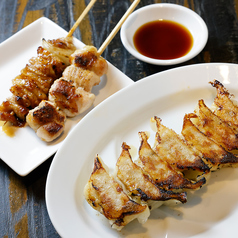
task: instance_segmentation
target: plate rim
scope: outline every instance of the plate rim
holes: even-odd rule
[[[238,69],[238,65],[233,63],[200,63],[202,64],[197,64],[184,66],[171,69],[152,75],[142,79],[131,85],[117,92],[108,98],[103,101],[97,108],[89,113],[82,119],[80,124],[77,125],[68,137],[63,143],[61,147],[57,152],[53,161],[50,167],[46,183],[46,204],[49,216],[52,222],[52,223],[58,232],[65,237],[67,237],[67,236],[63,228],[62,229],[62,224],[59,224],[59,221],[56,220],[54,212],[51,207],[52,203],[51,198],[52,191],[51,190],[53,185],[52,182],[58,178],[53,178],[55,171],[53,170],[57,169],[57,164],[59,161],[62,162],[62,158],[61,153],[65,148],[72,137],[76,134],[78,129],[76,128],[80,127],[84,125],[85,121],[87,121],[89,117],[92,117],[92,115],[97,113],[100,109],[104,107],[104,104],[108,103],[109,99],[111,102],[112,98],[116,98],[131,90],[131,88],[136,87],[138,87],[135,85],[141,84],[145,84],[149,80],[154,80],[152,79],[156,77],[156,75],[161,75],[169,73],[175,71],[180,71],[185,69],[185,70],[189,68],[189,70],[192,69],[201,67],[206,68],[210,66],[209,71],[211,67],[215,67],[224,65],[230,67],[234,67]],[[74,184],[71,184],[73,190],[76,185],[74,180]]]
[[[49,143],[43,142],[37,139],[36,139],[42,147],[47,148],[42,156],[43,157],[35,156],[38,158],[34,158],[34,152],[30,154],[23,154],[23,152],[19,153],[17,159],[12,157],[16,154],[12,153],[10,154],[6,151],[1,150],[1,154],[0,158],[3,162],[20,176],[26,176],[52,156],[58,150],[62,143],[62,140],[56,141]],[[9,48],[12,44],[16,44],[16,42],[32,33],[36,30],[40,32],[39,35],[39,41],[43,37],[50,37],[48,32],[51,31],[55,32],[58,35],[62,35],[59,37],[65,37],[68,32],[48,18],[43,16],[39,18],[25,27],[14,34],[7,39],[0,43],[0,49],[2,52]],[[107,96],[115,92],[112,90],[118,90],[134,82],[129,77],[124,74],[109,62],[108,61],[109,68],[111,72],[115,72],[118,78],[118,83],[120,74],[120,83],[114,88],[109,91]],[[74,41],[79,48],[85,44],[74,37]],[[1,132],[1,138],[9,140],[8,136],[4,135],[4,132]],[[69,130],[75,126],[73,120],[70,123]],[[37,42],[35,38],[32,45],[38,45],[38,40]],[[21,166],[17,161],[22,160]],[[13,138],[12,140],[13,145],[16,138]],[[20,56],[19,52],[14,54]],[[17,71],[15,77],[20,73]],[[79,116],[86,114],[85,112]],[[27,128],[20,128],[25,129],[30,130]],[[27,46],[24,46],[27,50]],[[8,80],[12,80],[10,77]],[[38,137],[33,133],[35,137]],[[37,47],[34,52],[35,53]]]

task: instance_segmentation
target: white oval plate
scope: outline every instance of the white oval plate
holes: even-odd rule
[[[16,131],[14,137],[10,137],[5,134],[0,126],[0,158],[19,175],[24,176],[28,174],[56,152],[68,134],[87,112],[97,105],[106,98],[122,88],[134,82],[115,67],[109,63],[108,73],[102,77],[99,85],[93,88],[93,92],[96,96],[96,99],[92,108],[81,114],[73,118],[68,118],[66,122],[64,133],[56,140],[50,143],[47,143],[38,138],[35,133],[30,127],[20,128]],[[49,39],[54,39],[66,36],[67,32],[56,24],[47,18],[42,17],[0,44],[0,81],[1,85],[0,90],[0,103],[10,96],[11,94],[9,90],[12,84],[12,79],[19,75],[21,69],[25,67],[29,59],[36,55],[37,49],[41,44],[42,38]],[[74,37],[74,43],[77,48],[81,48],[85,45]]]
[[[127,87],[111,96],[84,117],[66,139],[56,155],[49,170],[46,187],[46,201],[49,215],[54,226],[61,236],[65,238],[84,237],[128,237],[132,238],[151,237],[194,237],[198,238],[211,237],[237,237],[238,203],[238,169],[229,168],[213,173],[208,185],[198,191],[188,194],[188,203],[173,208],[163,207],[153,211],[147,222],[143,226],[135,220],[119,232],[110,228],[108,221],[92,209],[85,200],[83,194],[83,189],[89,178],[92,171],[94,157],[98,153],[109,167],[112,172],[115,167],[116,161],[120,154],[122,142],[126,142],[136,151],[139,147],[138,131],[147,131],[151,132],[150,142],[153,146],[154,134],[150,127],[150,118],[156,115],[160,117],[165,125],[180,133],[185,113],[193,112],[199,99],[204,99],[207,106],[211,104],[216,94],[216,90],[208,82],[216,79],[223,83],[231,92],[238,96],[238,65],[230,64],[201,64],[178,68],[150,76]],[[133,157],[136,158],[136,153],[132,153]]]

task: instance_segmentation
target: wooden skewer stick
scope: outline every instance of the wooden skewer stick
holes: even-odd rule
[[[72,36],[74,32],[85,16],[89,11],[92,7],[96,1],[97,0],[91,0],[90,2],[84,10],[83,12],[79,17],[73,26],[70,30],[67,36],[68,37]]]
[[[110,34],[101,46],[98,51],[99,55],[101,55],[104,51],[108,45],[120,29],[122,25],[127,18],[133,11],[139,3],[141,1],[139,0],[135,0],[130,7],[126,12],[118,23]]]

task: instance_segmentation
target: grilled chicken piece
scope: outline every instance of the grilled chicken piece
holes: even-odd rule
[[[73,54],[75,52],[76,48],[73,43],[73,37],[66,37],[64,38],[60,38],[46,41],[45,39],[42,39],[42,44],[43,48],[47,50],[59,58],[67,65],[69,65],[69,56]]]
[[[188,189],[197,189],[204,185],[206,181],[204,177],[197,182],[193,182],[185,178],[182,173],[175,170],[167,161],[160,158],[153,150],[149,144],[147,140],[148,139],[146,133],[140,132],[139,134],[141,142],[139,153],[139,159],[137,163],[142,169],[144,173],[148,175],[152,178],[156,185],[167,190]]]
[[[90,92],[91,92],[93,86],[95,86],[99,84],[100,82],[100,76],[99,76],[92,71],[78,67],[74,65],[69,65],[71,66],[67,67],[63,73],[63,77],[69,81],[73,81],[77,87],[82,87],[85,91]]]
[[[232,153],[228,152],[223,148],[204,134],[192,123],[191,118],[196,117],[196,115],[192,114],[187,114],[189,115],[185,115],[183,125],[182,134],[187,142],[196,153],[200,153],[201,156],[208,161],[210,168],[211,166],[211,171],[214,171],[222,167],[229,166],[237,166],[238,162],[238,158],[234,155]]]
[[[37,56],[30,59],[29,62],[17,77],[12,81],[13,85],[10,89],[12,96],[7,99],[0,106],[0,120],[7,121],[11,122],[12,125],[20,127],[25,125],[26,116],[29,111],[39,105],[42,100],[48,100],[48,92],[51,86],[55,80],[61,77],[63,72],[67,65],[60,58],[56,56],[56,52],[52,53],[40,46],[37,51]],[[47,43],[52,45],[55,51],[59,50],[60,42],[67,45],[67,42],[73,42],[71,38],[66,38],[63,40],[57,40],[49,42]],[[71,54],[71,46],[74,50],[74,47],[71,43],[69,43],[69,51]]]
[[[214,100],[214,103],[216,107],[214,113],[221,118],[221,119],[229,124],[234,131],[235,129],[235,133],[238,133],[238,108],[234,103],[232,100],[232,96],[220,82],[216,80],[212,81],[214,82],[210,82],[212,86],[216,88],[217,92],[217,94]]]
[[[85,111],[90,107],[91,107],[95,99],[95,95],[86,91],[81,87],[75,87],[73,83],[71,81],[67,81],[63,78],[59,78],[61,79],[56,80],[52,86],[51,87],[49,93],[49,100],[62,110],[68,117],[73,117]]]
[[[116,166],[116,178],[120,180],[120,182],[124,185],[128,195],[137,201],[138,198],[140,202],[145,200],[151,208],[150,201],[159,201],[156,205],[152,203],[154,207],[152,209],[156,208],[162,205],[164,200],[165,201],[172,199],[175,199],[180,202],[185,203],[187,199],[186,193],[175,193],[171,191],[167,191],[157,186],[150,176],[146,175],[140,167],[133,162],[131,156],[129,152],[130,147],[124,143],[123,143],[122,147],[122,151],[120,156],[118,159]]]
[[[17,103],[17,99],[13,96],[11,97],[10,97],[0,105],[0,120],[3,121],[9,122],[13,125],[15,126],[22,127],[25,125],[25,119],[29,111],[29,109],[25,107],[20,105]]]
[[[26,118],[26,120],[30,127],[35,130],[36,133],[38,137],[47,142],[49,142],[53,140],[58,137],[62,133],[64,129],[64,125],[66,118],[65,114],[57,108],[56,107],[53,103],[43,100],[40,104],[29,112]]]
[[[100,83],[100,76],[106,72],[108,66],[106,60],[101,57],[97,52],[96,48],[87,46],[80,50],[76,50],[69,60],[72,65],[67,67],[62,77],[54,81],[47,93],[50,102],[52,102],[55,107],[60,109],[69,117],[73,117],[85,111],[90,107],[91,107],[95,99],[95,95],[91,93],[90,94],[92,87]],[[56,40],[53,42],[62,49],[56,54],[58,58],[59,54],[62,59],[62,53],[69,52],[67,44],[62,44]],[[44,41],[44,45],[50,50],[54,50],[54,47],[51,47],[51,44]],[[67,57],[63,56],[64,60],[67,60]],[[53,140],[57,137],[52,137]],[[69,44],[70,46],[73,44]]]
[[[98,156],[94,160],[94,168],[90,178],[84,189],[84,195],[87,201],[94,209],[98,211],[102,214],[107,218],[114,229],[120,230],[127,224],[133,220],[137,218],[140,223],[145,223],[150,214],[149,210],[147,205],[138,204],[129,198],[123,191],[121,187],[107,172]]]
[[[70,64],[83,69],[92,71],[97,75],[100,77],[105,74],[106,74],[108,67],[108,65],[105,59],[98,54],[97,49],[93,46],[86,46],[81,49],[75,51],[70,57]]]
[[[238,136],[227,123],[223,121],[208,108],[205,104],[203,100],[199,100],[198,105],[198,107],[195,112],[198,117],[193,119],[192,117],[191,119],[194,124],[195,124],[198,129],[211,139],[218,143],[220,145],[227,150],[230,151],[238,148]]]
[[[156,122],[157,129],[154,148],[155,152],[164,160],[168,162],[171,166],[178,170],[182,171],[191,169],[191,171],[199,171],[203,173],[209,172],[209,168],[204,162],[201,157],[200,157],[182,140],[180,136],[171,129],[168,128],[161,124],[161,119],[154,117],[154,119]]]

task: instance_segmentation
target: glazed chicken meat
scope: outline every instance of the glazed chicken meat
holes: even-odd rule
[[[21,74],[12,80],[13,85],[10,89],[12,95],[3,102],[0,106],[0,120],[10,122],[13,126],[22,127],[27,123],[35,131],[43,131],[36,134],[43,140],[49,142],[54,140],[62,134],[64,127],[65,120],[61,124],[61,128],[56,131],[49,127],[48,121],[43,126],[42,113],[45,108],[45,104],[50,105],[54,108],[55,116],[47,115],[53,120],[60,114],[65,117],[74,117],[90,108],[93,104],[96,96],[91,92],[92,88],[100,83],[100,77],[106,73],[108,68],[107,61],[99,55],[96,48],[92,46],[87,46],[77,50],[73,43],[73,37],[66,37],[53,40],[42,40],[42,46],[38,47],[37,56],[31,58],[25,68],[21,70]],[[57,120],[50,123],[58,124]]]
[[[95,99],[95,95],[91,92],[92,88],[100,83],[100,77],[107,72],[108,65],[105,59],[104,59],[97,53],[97,49],[92,46],[86,46],[80,50],[76,50],[69,58],[69,62],[71,65],[66,68],[63,73],[62,77],[54,81],[48,92],[48,101],[52,103],[55,107],[55,111],[60,110],[64,113],[66,117],[74,117],[82,113],[88,109],[93,105]],[[49,142],[56,139],[61,134],[57,133],[56,135],[51,134],[52,136]],[[43,141],[46,138],[39,136]],[[28,123],[31,127],[31,122],[27,120]],[[42,110],[39,106],[37,110]],[[38,120],[36,117],[36,121]]]
[[[47,142],[48,142],[52,141],[52,139],[58,137],[63,131],[64,130],[66,117],[64,112],[63,112],[58,108],[56,108],[54,104],[48,101],[44,100],[43,99],[40,104],[29,112],[26,118],[27,121],[29,125],[36,133],[38,137]]]
[[[53,103],[58,107],[65,113],[67,117],[73,117],[85,111],[90,107],[91,107],[95,99],[95,95],[94,94],[84,90],[82,87],[77,87],[69,81],[68,81],[63,78],[61,78],[56,80],[50,89],[49,94],[49,101]]]
[[[48,48],[47,49],[41,46],[37,50],[37,56],[30,59],[29,62],[21,72],[16,78],[12,80],[12,86],[10,89],[12,95],[3,102],[0,106],[0,120],[9,122],[13,125],[19,127],[24,126],[26,121],[26,117],[29,111],[39,105],[42,100],[48,100],[48,93],[51,86],[55,80],[61,77],[64,70],[67,66],[67,57],[69,63],[69,57],[76,49],[72,42],[72,38],[70,37],[68,38],[63,38],[51,41],[47,41]],[[58,57],[56,52],[63,50],[62,57]],[[54,51],[50,51],[53,47]]]

